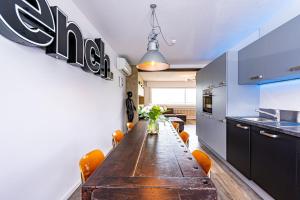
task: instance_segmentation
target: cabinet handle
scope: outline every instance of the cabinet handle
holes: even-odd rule
[[[259,75],[255,76],[249,78],[252,80],[254,80],[263,79],[263,75]]]
[[[295,71],[299,71],[300,70],[300,66],[295,66],[297,67],[293,67],[289,68],[289,71],[294,72]]]
[[[249,128],[248,126],[243,126],[240,124],[236,124],[236,127],[246,130],[250,129]]]
[[[226,122],[226,119],[222,119],[224,120],[218,120],[219,122],[224,123]]]
[[[260,131],[260,134],[271,138],[278,138],[278,135],[271,134],[264,131]]]

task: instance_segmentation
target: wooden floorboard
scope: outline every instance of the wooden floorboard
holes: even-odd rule
[[[203,146],[198,142],[198,138],[196,134],[195,125],[186,125],[185,130],[190,133],[190,144],[189,148],[191,152],[195,149],[201,149],[208,153],[211,158],[213,162],[211,173],[211,178],[217,189],[218,195],[218,200],[261,200],[261,198],[247,185],[237,176],[219,159],[211,152]]]
[[[211,178],[217,189],[218,193],[218,199],[221,200],[261,200],[261,198],[247,185],[237,176],[225,165],[215,156],[208,150],[203,147],[198,141],[196,134],[195,125],[186,125],[184,129],[190,133],[190,144],[189,148],[191,151],[197,148],[201,148],[209,154],[213,161],[213,164],[211,172]],[[80,188],[79,187],[69,199],[70,200],[81,200]]]

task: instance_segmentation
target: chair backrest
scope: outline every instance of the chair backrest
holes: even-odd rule
[[[116,146],[119,142],[120,144],[120,141],[124,138],[124,134],[121,130],[117,130],[113,133],[112,138],[113,136],[113,146]]]
[[[127,126],[128,131],[129,131],[134,127],[134,123],[130,122],[129,123],[128,121]]]
[[[95,170],[98,166],[100,166],[103,161],[105,158],[105,157],[102,151],[97,149],[94,150],[90,152],[85,155],[80,159],[79,164],[81,175],[82,181],[85,182],[88,178]]]
[[[179,134],[182,139],[184,143],[188,144],[189,140],[189,134],[185,131],[183,131]]]
[[[180,124],[176,122],[172,122],[173,127],[175,128],[177,132],[179,132],[179,128]]]
[[[212,162],[209,156],[204,152],[198,149],[197,149],[193,151],[192,154],[197,161],[199,165],[200,165],[207,175],[208,175],[212,165]]]

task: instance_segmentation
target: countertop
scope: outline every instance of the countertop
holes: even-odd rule
[[[280,122],[279,124],[275,122],[258,122],[245,119],[243,118],[250,118],[254,116],[245,116],[243,117],[226,117],[226,119],[238,121],[242,123],[244,123],[262,128],[267,129],[274,131],[275,131],[292,136],[300,138],[300,124],[296,125],[296,123],[284,121]],[[289,126],[292,125],[294,126]]]

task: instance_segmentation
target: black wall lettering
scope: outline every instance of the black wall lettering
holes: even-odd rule
[[[85,42],[85,61],[83,69],[86,71],[91,72],[95,74],[98,74],[100,71],[100,53],[99,49],[97,45],[94,41],[90,39],[86,39]]]
[[[99,63],[100,61],[100,70],[98,74],[99,75],[101,76],[99,77],[105,78],[105,67],[104,58],[105,54],[104,49],[105,47],[103,42],[100,38],[96,38],[98,39],[95,39],[95,41],[97,45],[100,52]]]
[[[46,47],[46,54],[57,58],[66,59],[69,64],[80,66],[84,70],[95,74],[105,79],[109,80],[113,80],[113,74],[110,69],[110,60],[109,56],[105,54],[105,46],[102,40],[98,37],[94,42],[91,38],[84,41],[80,30],[76,23],[68,21],[68,17],[56,6],[50,7],[46,0],[0,0],[0,33],[7,38],[11,40],[25,45],[42,47]]]
[[[105,76],[104,78],[108,80],[112,80],[113,78],[113,74],[110,70],[110,59],[108,55],[105,55],[104,60],[105,66],[104,64],[105,68]]]
[[[48,4],[45,0],[26,1],[18,0],[0,0],[0,33],[7,38],[21,44],[29,46],[37,46],[44,47],[49,45],[53,40],[53,35],[55,31],[55,26],[53,17]]]
[[[84,64],[84,47],[82,34],[78,26],[73,22],[67,22],[67,16],[60,11],[58,7],[54,6],[55,7],[51,7],[56,24],[56,30],[55,41],[51,45],[46,48],[46,53],[52,56],[59,57],[57,58],[67,59],[67,62],[74,65],[83,66]]]

